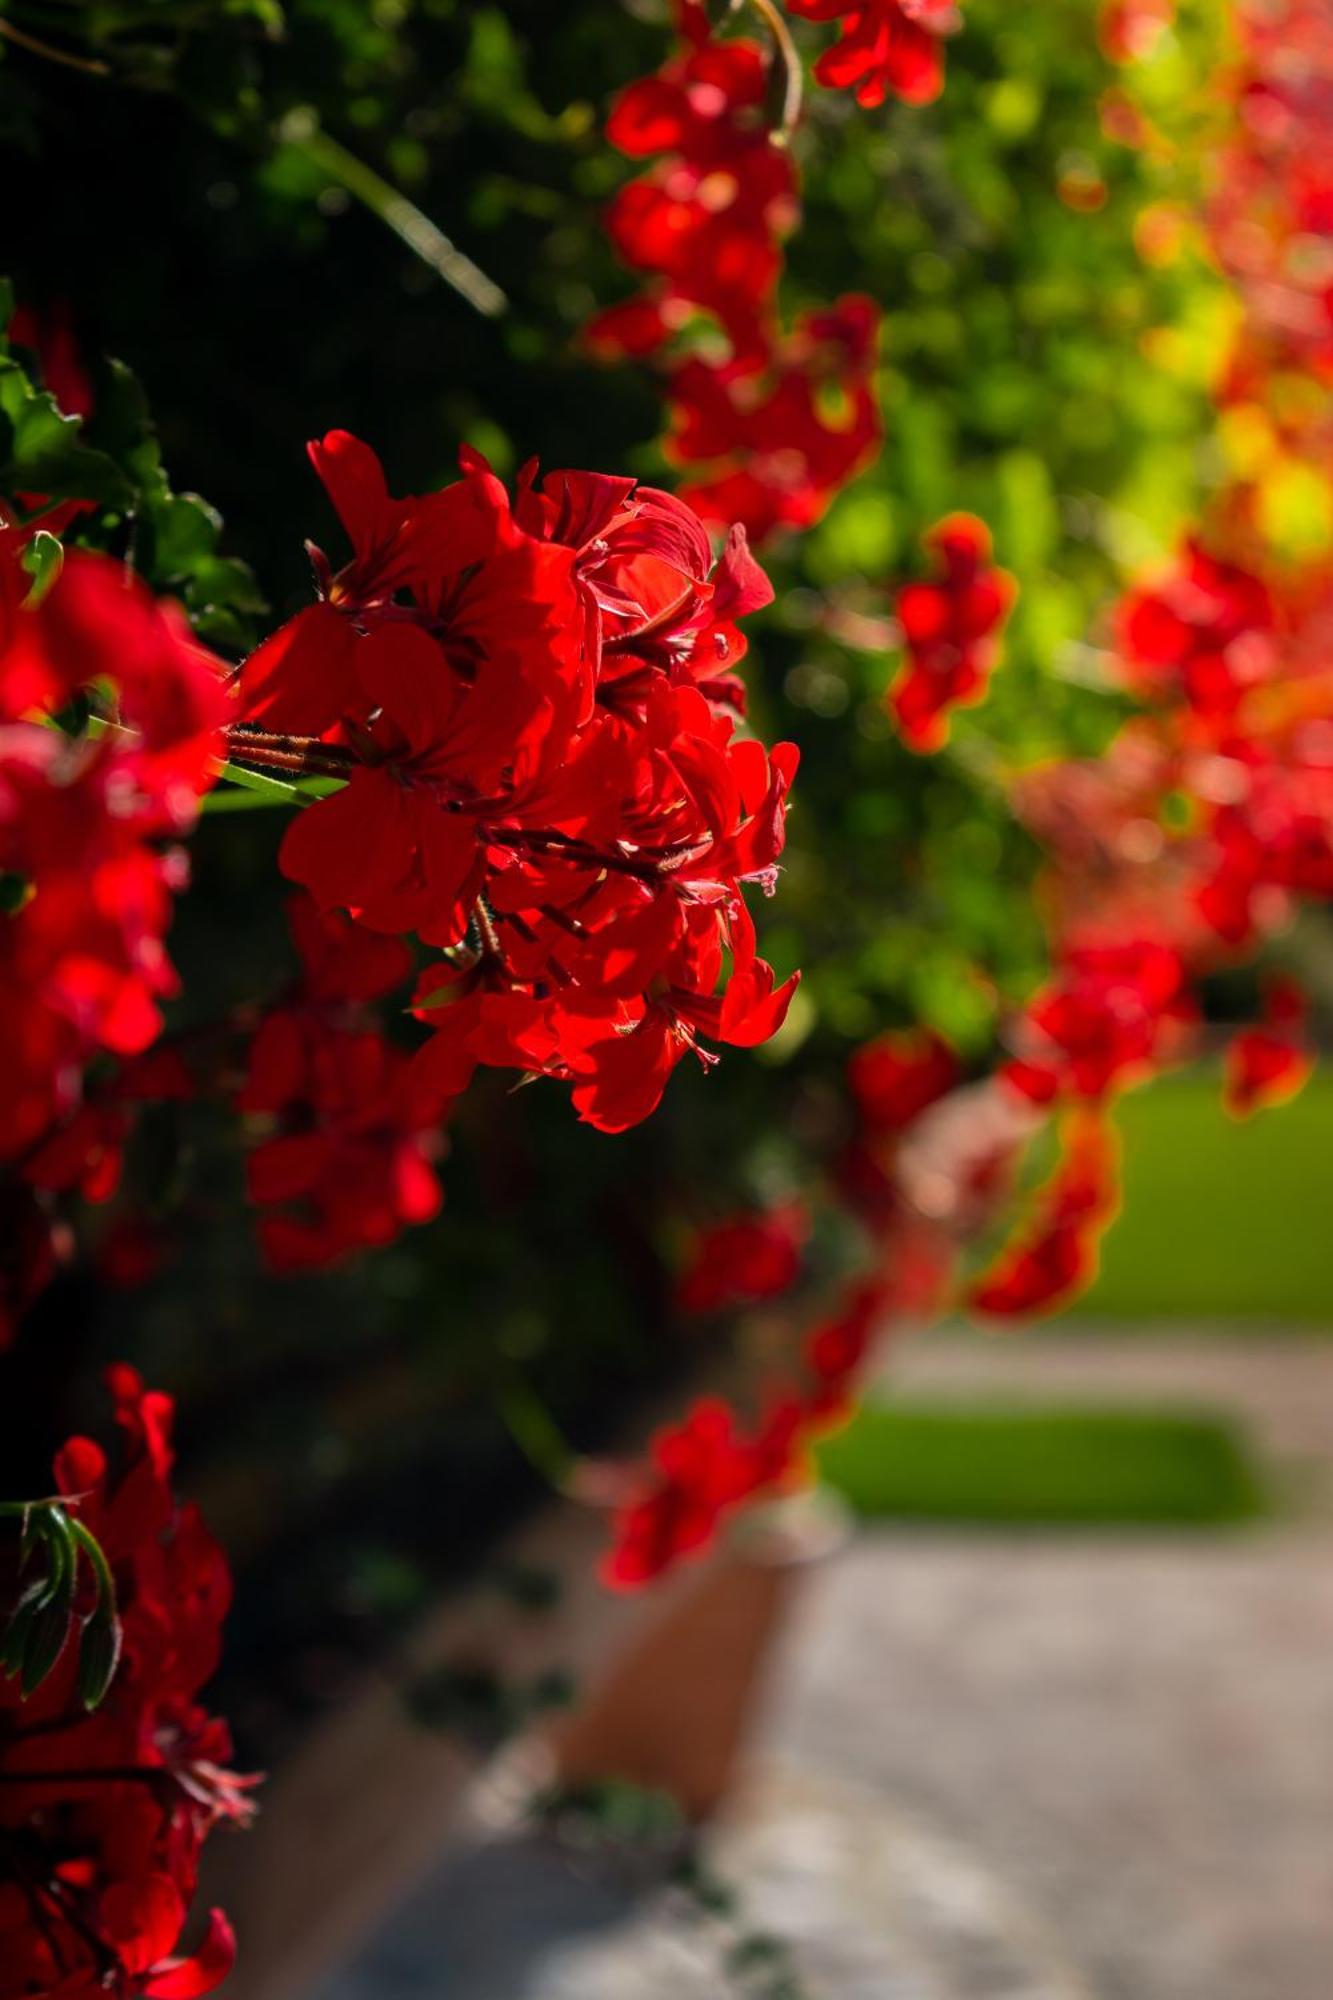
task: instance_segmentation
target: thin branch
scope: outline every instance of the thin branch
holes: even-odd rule
[[[87,74],[103,77],[111,74],[110,65],[100,59],[80,57],[46,42],[16,26],[12,21],[0,19],[0,36],[28,52],[62,66]]]

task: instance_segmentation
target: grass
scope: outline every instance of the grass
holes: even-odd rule
[[[1220,1109],[1217,1070],[1209,1066],[1167,1078],[1124,1099],[1118,1118],[1124,1140],[1125,1210],[1106,1238],[1101,1276],[1074,1309],[1076,1316],[1123,1320],[1216,1319],[1276,1321],[1333,1328],[1333,1075],[1316,1076],[1294,1102],[1237,1124]]]
[[[1087,1527],[1211,1527],[1252,1519],[1267,1509],[1263,1484],[1237,1429],[1225,1420],[1190,1412],[1113,1408],[969,1406],[915,1402],[867,1406],[817,1450],[820,1477],[863,1518],[966,1524]]]

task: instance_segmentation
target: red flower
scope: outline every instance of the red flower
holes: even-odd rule
[[[239,1100],[260,1135],[246,1159],[248,1196],[262,1211],[258,1234],[268,1263],[279,1272],[328,1267],[354,1251],[387,1243],[406,1227],[433,1219],[443,1199],[434,1170],[445,1104],[411,1078],[409,1054],[392,1046],[364,1008],[402,983],[411,966],[403,943],[364,931],[338,912],[320,914],[306,898],[294,898],[288,917],[304,968],[298,987],[264,1017],[251,1043],[247,1078]]]
[[[1061,974],[1030,1003],[1018,1028],[1019,1058],[1004,1066],[1003,1077],[1034,1102],[1044,1104],[1061,1095],[1092,1100],[1143,1078],[1169,1053],[1195,1017],[1178,951],[1150,940],[1120,943],[1088,943],[1067,950]]]
[[[304,809],[285,835],[281,863],[326,912],[343,909],[372,931],[415,934],[447,955],[419,983],[417,1011],[437,1032],[414,1066],[411,1089],[435,1116],[483,1062],[571,1081],[580,1115],[610,1131],[649,1114],[680,1055],[704,1041],[751,1047],[780,1026],[795,980],[776,991],[740,896],[743,883],[774,888],[796,751],[736,736],[742,690],[734,670],[745,648],[736,622],[772,594],[738,529],[716,563],[699,516],[671,495],[601,474],[522,472],[515,507],[479,460],[466,453],[464,482],[420,501],[393,502],[365,449],[342,437],[322,455],[357,554],[335,577],[322,562],[324,601],[270,640],[245,670],[237,752],[264,761],[272,723],[300,733],[349,777],[345,786]],[[322,1184],[329,1164],[306,1135],[253,1164],[266,1175],[289,1161]],[[276,1099],[308,1105],[309,1091],[285,1078]],[[394,1129],[412,1113],[395,1092]]]
[[[1299,1093],[1313,1072],[1316,1058],[1304,1034],[1308,1011],[1306,996],[1294,980],[1272,980],[1266,992],[1263,1024],[1240,1031],[1227,1046],[1223,1101],[1231,1116],[1244,1119],[1259,1109],[1286,1102]]]
[[[853,1052],[847,1067],[848,1083],[864,1126],[874,1133],[901,1131],[958,1082],[961,1074],[957,1053],[943,1037],[930,1029],[885,1033]]]
[[[1221,938],[1234,945],[1248,942],[1262,916],[1279,921],[1286,915],[1288,895],[1333,900],[1333,743],[1324,731],[1310,731],[1312,756],[1303,757],[1297,744],[1280,757],[1253,747],[1225,762],[1221,802],[1210,801],[1205,821],[1206,874],[1197,898],[1200,913]]]
[[[75,1648],[69,1645],[47,1681],[24,1703],[12,1681],[0,1683],[0,1847],[0,2000],[44,1994],[88,2000],[110,1993],[132,2000],[187,2000],[215,1989],[235,1957],[231,1932],[220,1912],[213,1912],[201,1948],[186,1959],[175,1955],[194,1892],[202,1841],[218,1821],[246,1822],[250,1783],[228,1773],[228,1732],[197,1705],[198,1690],[214,1669],[231,1587],[223,1558],[194,1510],[179,1507],[170,1493],[172,1404],[167,1397],[145,1391],[134,1371],[116,1367],[108,1376],[124,1441],[123,1468],[112,1476],[105,1454],[89,1439],[72,1439],[57,1457],[57,1485],[100,1541],[115,1576],[124,1647],[105,1701],[89,1716],[77,1696]]]
[[[1186,541],[1171,570],[1156,586],[1133,591],[1124,598],[1117,613],[1118,644],[1129,683],[1144,694],[1182,699],[1203,720],[1229,717],[1247,690],[1270,676],[1275,669],[1274,608],[1266,584],[1245,569],[1213,557],[1195,540]]]
[[[662,976],[669,983],[646,997],[639,1018],[618,1022],[609,1034],[584,1043],[570,1064],[577,1080],[572,1098],[581,1118],[607,1132],[623,1131],[655,1110],[673,1068],[690,1049],[707,1069],[718,1059],[700,1044],[700,1037],[738,1047],[753,1047],[769,1039],[782,1024],[800,977],[796,973],[776,989],[772,969],[755,955],[754,925],[745,906],[738,898],[731,913],[730,939],[734,965],[722,992],[713,991],[722,969],[722,944],[715,911],[700,909],[691,915],[677,957]]]
[[[827,86],[854,90],[859,102],[868,107],[880,106],[889,92],[912,104],[926,104],[941,94],[944,72],[943,38],[957,31],[962,22],[954,0],[787,0],[792,13],[818,22],[839,21],[841,40],[816,63],[815,74]]]
[[[634,159],[666,154],[657,166],[620,190],[607,216],[611,241],[627,265],[663,281],[656,298],[658,313],[676,315],[678,304],[710,311],[722,323],[738,356],[762,349],[764,313],[774,294],[782,263],[778,242],[797,218],[797,176],[789,153],[771,143],[767,110],[769,59],[760,45],[748,39],[714,40],[697,34],[656,75],[632,84],[617,98],[606,123],[608,143]],[[614,319],[605,315],[589,336],[604,343]],[[647,352],[647,322],[636,351]]]
[[[25,1158],[36,1180],[48,1187],[81,1184],[95,1200],[111,1192],[127,1103],[88,1112],[82,1130],[96,1148],[87,1165],[76,1159],[82,1067],[97,1050],[134,1057],[156,1037],[176,979],[163,945],[174,893],[185,881],[183,857],[162,842],[193,825],[200,793],[211,784],[226,706],[221,664],[200,648],[175,610],[159,605],[122,565],[100,556],[70,552],[55,583],[36,607],[26,603],[20,531],[0,527],[0,873],[7,881],[0,921],[0,1028],[14,1057],[0,1079],[0,1158]],[[90,685],[112,716],[104,734],[73,738],[46,724]]]
[[[895,1282],[880,1276],[853,1287],[840,1308],[818,1323],[804,1339],[804,1361],[816,1387],[805,1399],[809,1418],[825,1426],[847,1413],[852,1386],[884,1324],[895,1297]]]
[[[779,1295],[795,1283],[800,1271],[802,1247],[810,1231],[809,1217],[803,1206],[795,1202],[752,1214],[739,1215],[697,1233],[676,1285],[676,1301],[681,1310],[692,1315],[753,1303]]]
[[[714,1538],[720,1521],[754,1494],[777,1487],[792,1473],[800,1440],[801,1413],[796,1402],[785,1398],[771,1406],[750,1439],[737,1430],[733,1412],[718,1398],[697,1401],[682,1423],[659,1432],[651,1446],[651,1469],[646,1486],[617,1513],[613,1545],[603,1564],[603,1578],[612,1588],[635,1588],[655,1578],[682,1559],[702,1553]]]
[[[576,551],[575,581],[585,601],[598,700],[610,708],[638,713],[661,676],[679,685],[697,685],[707,698],[744,711],[745,689],[735,672],[747,648],[736,621],[773,601],[772,585],[749,551],[744,527],[733,526],[717,562],[700,516],[671,494],[607,475],[560,471],[537,481],[535,464],[520,472],[515,518],[528,532]]]
[[[890,691],[889,704],[909,745],[919,751],[936,751],[948,738],[950,711],[982,701],[998,651],[998,635],[1014,602],[1017,587],[1011,574],[990,564],[991,536],[984,523],[969,514],[954,514],[936,524],[923,537],[923,545],[934,554],[940,581],[909,584],[899,591],[895,607],[907,652],[907,664]]]
[[[967,1293],[967,1303],[975,1312],[996,1317],[1025,1317],[1062,1308],[1097,1275],[1099,1240],[1118,1210],[1117,1147],[1112,1133],[1102,1114],[1083,1109],[1071,1117],[1062,1136],[1062,1154],[1054,1174],[1038,1192],[1031,1217],[1017,1237]]]
[[[784,528],[808,528],[820,518],[838,492],[864,467],[880,444],[882,426],[872,378],[880,310],[868,299],[849,295],[827,309],[804,314],[787,333],[773,337],[760,362],[738,358],[716,364],[694,355],[672,370],[668,390],[672,429],[666,448],[677,464],[703,467],[702,475],[682,488],[683,497],[708,521],[740,521],[757,542]]]

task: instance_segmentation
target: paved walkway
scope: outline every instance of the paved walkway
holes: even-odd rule
[[[1175,1400],[1231,1410],[1308,1504],[1287,1519],[1236,1535],[1090,1537],[866,1531],[809,1578],[757,1747],[758,1788],[716,1842],[716,1864],[741,1890],[752,1919],[790,1939],[810,2000],[1329,2000],[1333,1993],[1333,1509],[1333,1344],[1206,1345],[1092,1339],[999,1344],[933,1338],[901,1353],[892,1378],[897,1387],[936,1394]],[[510,1836],[456,1854],[319,2000],[720,2000],[729,1990],[696,1928],[668,1901],[639,1898],[536,1842]]]
[[[1299,1517],[1235,1537],[1167,1539],[864,1534],[812,1580],[768,1726],[772,1749],[824,1773],[846,1773],[960,1842],[1056,1933],[1101,2000],[1329,2000],[1333,1993],[1333,1528],[1325,1514],[1333,1465],[1333,1344],[1101,1340],[1092,1335],[1020,1342],[924,1339],[902,1354],[893,1382],[907,1392],[1176,1399],[1233,1411],[1260,1452],[1305,1504]]]

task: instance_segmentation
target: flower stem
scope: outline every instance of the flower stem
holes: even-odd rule
[[[787,144],[800,120],[803,95],[803,71],[802,64],[788,25],[775,0],[749,0],[751,4],[763,20],[773,38],[777,60],[781,67],[783,83],[780,128],[774,135],[775,143]]]
[[[493,318],[505,313],[509,302],[503,291],[436,226],[412,201],[320,127],[294,115],[280,129],[280,136],[338,183],[390,228],[413,252],[483,316]]]

